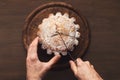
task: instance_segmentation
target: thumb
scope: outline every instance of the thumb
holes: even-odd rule
[[[29,46],[27,54],[27,56],[35,55],[36,58],[37,56],[37,49],[38,41],[38,37],[36,37]]]
[[[60,58],[62,56],[58,55],[56,55],[48,62],[49,66],[50,66],[54,65]]]
[[[75,61],[74,63],[71,59],[70,62],[69,60],[70,66],[72,70],[75,75],[77,74],[77,67],[75,63]]]

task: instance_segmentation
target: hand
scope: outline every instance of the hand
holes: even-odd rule
[[[71,60],[70,63],[71,68],[74,73],[74,74],[78,79],[79,80],[103,80],[95,70],[93,66],[93,65],[90,64],[89,61],[84,61],[86,62],[82,61],[79,57],[76,61],[76,64],[75,62]]]
[[[44,75],[52,66],[54,64],[60,59],[60,55],[57,55],[52,58],[49,62],[43,62],[39,61],[37,54],[37,48],[38,40],[38,36],[37,39],[36,37],[30,45],[28,49],[26,61],[27,75],[27,80],[38,80],[42,79]]]

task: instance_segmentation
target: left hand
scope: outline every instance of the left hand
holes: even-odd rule
[[[77,80],[103,80],[101,76],[97,73],[93,66],[94,65],[91,65],[89,61],[83,61],[82,59],[78,58],[77,59],[75,64],[75,62],[71,60],[70,63],[71,68],[73,72],[76,77],[77,78],[79,79]]]
[[[60,55],[57,55],[53,57],[50,61],[46,62],[42,62],[38,59],[37,52],[38,38],[39,37],[35,38],[31,44],[30,45],[28,49],[26,61],[27,75],[27,80],[38,80],[42,79],[44,75],[52,66],[54,64],[60,59]]]

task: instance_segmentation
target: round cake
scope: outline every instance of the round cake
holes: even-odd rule
[[[80,25],[76,24],[75,23],[76,19],[74,17],[70,17],[68,13],[61,14],[63,13],[59,12],[55,13],[57,14],[50,13],[48,18],[44,18],[42,21],[42,23],[38,25],[38,30],[37,34],[39,37],[39,43],[42,44],[42,49],[46,49],[47,50],[47,54],[51,54],[54,53],[55,55],[58,54],[62,54],[63,56],[67,55],[67,51],[71,51],[74,50],[74,46],[77,46],[79,42],[79,41],[76,39],[80,37],[80,32],[77,31],[80,29]]]

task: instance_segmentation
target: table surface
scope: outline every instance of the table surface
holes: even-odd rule
[[[26,67],[25,63],[26,57],[26,52],[23,46],[22,35],[23,28],[25,20],[25,19],[31,11],[42,4],[49,2],[59,1],[63,1],[69,3],[75,8],[79,11],[80,11],[83,16],[86,17],[87,21],[88,21],[91,32],[91,39],[90,44],[85,56],[84,55],[84,60],[89,60],[94,66],[98,73],[106,80],[119,80],[120,76],[120,57],[119,59],[120,53],[120,4],[120,0],[18,0],[0,0],[0,80],[25,80],[26,78]],[[46,75],[44,80],[75,80],[75,78],[71,70],[69,69],[65,69],[67,70],[55,71],[49,71]]]

